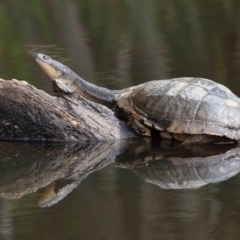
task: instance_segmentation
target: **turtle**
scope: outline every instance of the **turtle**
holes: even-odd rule
[[[69,68],[61,63],[44,54],[39,53],[36,57],[36,61],[49,77],[53,80],[59,79],[73,86],[77,93],[81,95],[85,98],[93,102],[104,105],[114,111],[115,115],[125,121],[140,134],[147,136],[174,139],[183,143],[208,143],[231,142],[238,142],[240,139],[240,99],[225,86],[208,79],[191,77],[184,77],[162,80],[155,80],[120,90],[112,90],[102,87],[97,86],[84,80]]]

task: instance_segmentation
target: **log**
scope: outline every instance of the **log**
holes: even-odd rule
[[[0,79],[0,140],[35,140],[39,141],[54,140],[77,141],[101,141],[113,139],[123,139],[136,137],[136,135],[129,126],[115,116],[112,110],[102,105],[89,101],[73,91],[70,85],[67,85],[59,80],[53,81],[54,94],[50,95],[43,91],[38,89],[24,81],[19,81],[15,79],[11,80],[6,80]]]

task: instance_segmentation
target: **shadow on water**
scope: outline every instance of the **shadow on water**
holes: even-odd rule
[[[90,144],[86,143],[79,144],[74,143],[68,144],[32,144],[0,143],[0,152],[1,156],[0,167],[0,196],[9,199],[17,199],[27,194],[35,192],[40,188],[45,188],[45,189],[39,200],[39,207],[48,207],[57,203],[68,195],[74,189],[90,174],[101,169],[116,160],[116,166],[133,170],[137,175],[150,183],[155,184],[162,188],[173,189],[197,188],[210,183],[216,183],[226,180],[235,175],[240,171],[240,147],[235,145],[222,145],[198,146],[186,148],[172,147],[171,142],[151,143],[150,139],[138,140],[120,141]]]

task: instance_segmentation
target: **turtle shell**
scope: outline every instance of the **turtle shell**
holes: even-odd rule
[[[149,128],[153,128],[163,132],[193,134],[203,134],[220,136],[224,136],[230,139],[236,140],[240,140],[240,99],[224,86],[208,79],[196,78],[175,78],[177,79],[152,81],[136,86],[121,90],[115,96],[119,108]]]

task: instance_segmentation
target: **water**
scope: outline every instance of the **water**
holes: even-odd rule
[[[221,146],[202,149],[196,148],[182,150],[171,146],[171,142],[150,143],[146,140],[140,143],[128,142],[116,142],[92,144],[40,144],[0,143],[0,239],[50,239],[205,239],[239,239],[240,181],[239,149],[234,146]],[[240,97],[239,71],[240,59],[240,6],[237,0],[204,1],[190,0],[169,1],[145,0],[86,1],[82,0],[61,1],[53,0],[45,1],[7,0],[0,2],[0,77],[6,79],[24,79],[39,88],[51,93],[51,82],[34,61],[35,54],[39,52],[47,54],[69,66],[82,77],[96,84],[114,89],[120,89],[155,79],[162,79],[186,76],[202,77],[214,80],[227,86]]]
[[[167,141],[152,144],[147,140],[137,143],[133,141],[123,141],[89,144],[50,144],[44,145],[12,143],[1,143],[0,184],[1,200],[0,210],[1,214],[0,229],[2,239],[116,239],[157,239],[161,238],[168,239],[216,239],[234,239],[239,237],[238,217],[240,177],[236,174],[240,171],[240,147],[224,146],[221,150],[219,146],[190,149],[172,148],[171,143]]]

